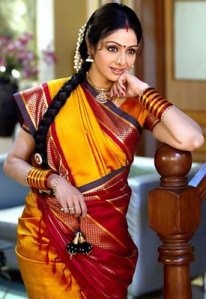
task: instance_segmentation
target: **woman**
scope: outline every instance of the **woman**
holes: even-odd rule
[[[78,72],[69,78],[51,81],[36,88],[20,92],[15,97],[22,114],[22,128],[4,165],[5,173],[21,183],[32,188],[26,199],[26,205],[18,226],[18,240],[16,250],[23,279],[30,298],[85,298],[94,299],[98,298],[125,299],[127,295],[127,287],[131,283],[137,259],[137,250],[128,233],[126,215],[131,192],[127,182],[128,175],[140,136],[143,128],[150,129],[157,139],[179,149],[192,151],[203,143],[202,131],[197,124],[161,96],[144,82],[129,73],[142,46],[142,32],[141,25],[136,15],[129,7],[115,3],[109,3],[96,10],[87,23],[80,31],[75,56],[75,67]]]

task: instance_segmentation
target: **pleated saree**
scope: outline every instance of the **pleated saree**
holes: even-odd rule
[[[127,179],[143,126],[151,128],[155,121],[149,116],[147,111],[138,103],[137,99],[127,99],[119,108],[109,101],[105,104],[101,104],[96,101],[94,91],[86,81],[75,89],[56,117],[47,134],[47,154],[49,167],[55,172],[66,178],[70,183],[78,188],[84,196],[88,211],[86,219],[81,220],[60,211],[60,206],[55,197],[32,190],[28,194],[24,211],[19,220],[18,229],[18,239],[16,249],[22,276],[30,299],[86,298],[91,299],[125,299],[127,295],[127,287],[131,283],[137,260],[137,250],[128,232],[126,217],[131,191],[127,183]],[[33,135],[41,119],[52,99],[66,79],[59,79],[19,93],[15,97],[22,114],[23,121],[22,126]],[[73,239],[75,231],[80,228],[87,241],[93,245],[90,254],[79,254],[72,255],[67,252],[66,245]]]

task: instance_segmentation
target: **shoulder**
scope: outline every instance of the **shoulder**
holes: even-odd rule
[[[55,79],[45,82],[39,84],[37,83],[30,87],[26,89],[21,90],[17,93],[30,93],[42,90],[46,88],[46,87],[53,88],[59,88],[68,81],[71,77],[64,77],[66,78],[61,78]]]
[[[71,78],[69,77],[64,77],[66,78],[61,78],[48,81],[41,84],[36,84],[33,86],[29,88],[22,90],[18,91],[14,96],[17,102],[19,98],[23,99],[22,98],[25,100],[32,100],[30,99],[37,101],[41,100],[43,98],[49,98],[51,99],[66,82],[67,81]]]
[[[41,119],[47,110],[49,105],[52,101],[52,100],[55,95],[64,84],[65,82],[69,80],[69,77],[65,78],[62,78],[49,81],[32,87],[18,92],[14,96],[21,115],[21,123],[27,128],[29,128],[29,131],[33,134],[37,128]]]
[[[65,78],[60,78],[52,80],[48,82],[42,84],[42,87],[47,94],[49,94],[49,97],[52,99],[58,92],[65,83],[69,80],[70,80],[71,77],[63,77]]]
[[[70,80],[71,77],[63,77],[65,78],[60,78],[51,80],[42,84],[42,86],[48,85],[48,86],[52,87],[56,87],[56,86],[60,88],[62,86],[69,80]]]

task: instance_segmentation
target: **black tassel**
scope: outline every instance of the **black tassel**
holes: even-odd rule
[[[92,245],[88,242],[85,239],[81,231],[79,229],[75,234],[75,236],[73,240],[67,244],[66,249],[67,247],[67,252],[72,255],[74,255],[78,253],[85,254],[89,254],[92,249]]]
[[[75,234],[75,236],[73,240],[69,243],[68,243],[66,247],[67,247],[67,251],[72,255],[73,255],[78,253],[79,239],[79,233],[80,233],[78,230]]]
[[[85,239],[82,233],[83,232],[80,232],[79,239],[79,253],[85,254],[89,254],[92,249],[92,245],[88,242]]]

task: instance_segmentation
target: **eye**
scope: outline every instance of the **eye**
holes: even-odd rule
[[[127,50],[128,54],[133,55],[135,55],[137,53],[137,49],[135,48],[130,48]]]
[[[107,50],[110,52],[117,52],[118,50],[118,48],[116,46],[112,45],[111,45],[107,47]]]

